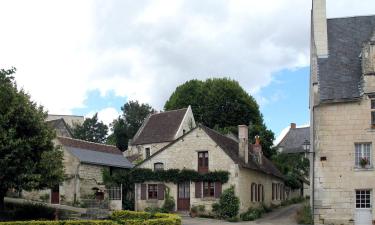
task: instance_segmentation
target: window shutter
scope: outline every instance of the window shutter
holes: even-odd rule
[[[146,184],[141,184],[141,200],[146,200],[146,196],[147,186]]]
[[[222,191],[222,184],[219,182],[215,182],[215,198],[220,198]]]
[[[195,182],[195,198],[202,198],[202,182]]]
[[[164,200],[165,185],[163,184],[158,184],[158,191],[157,196],[158,194],[158,200]]]

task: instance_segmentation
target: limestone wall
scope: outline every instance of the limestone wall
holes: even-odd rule
[[[362,101],[349,103],[344,103],[321,105],[315,109],[314,119],[315,133],[314,132],[315,160],[314,191],[315,199],[314,203],[315,207],[314,215],[315,224],[353,224],[349,221],[354,220],[355,204],[355,189],[375,189],[375,181],[373,178],[375,174],[373,167],[367,170],[363,170],[355,168],[355,143],[375,143],[375,130],[371,129],[370,101],[366,96]],[[373,208],[373,219],[375,213]],[[374,154],[372,152],[372,162]],[[371,147],[373,152],[374,146]]]

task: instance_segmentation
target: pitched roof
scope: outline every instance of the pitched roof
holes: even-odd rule
[[[271,161],[264,156],[262,156],[262,164],[259,165],[249,158],[248,164],[245,161],[239,157],[238,152],[239,154],[239,146],[238,142],[228,137],[221,134],[216,131],[204,126],[201,126],[204,131],[211,137],[211,139],[215,141],[233,161],[237,163],[243,167],[246,168],[259,171],[268,174],[284,179],[284,177],[280,171],[275,167]],[[249,145],[249,152],[252,152],[252,145]]]
[[[46,121],[47,125],[48,125],[55,130],[58,136],[71,137],[72,137],[72,135],[71,131],[69,127],[63,118],[61,118],[59,119]]]
[[[282,147],[282,152],[285,153],[297,153],[304,152],[303,147],[303,142],[306,140],[310,140],[310,127],[306,127],[302,128],[293,128],[288,131],[288,132],[277,146],[278,147]]]
[[[245,168],[254,170],[271,175],[284,179],[284,177],[280,171],[273,165],[273,163],[264,156],[263,156],[262,160],[263,164],[261,165],[256,164],[255,162],[251,160],[246,164],[238,155],[238,146],[239,148],[238,142],[215,131],[209,128],[202,125],[199,125],[167,145],[159,150],[139,164],[138,166],[149,160],[157,155],[167,149],[175,143],[198,128],[202,128],[211,139],[220,146],[227,155],[236,163]],[[252,151],[251,147],[249,147],[249,150]]]
[[[328,42],[329,54],[328,58],[318,58],[318,75],[320,99],[323,102],[357,100],[361,95],[361,81],[362,71],[360,54],[362,49],[362,44],[370,39],[371,35],[375,29],[375,16],[362,16],[358,17],[327,19]]]
[[[131,162],[123,156],[122,152],[118,148],[114,146],[95,143],[76,139],[63,137],[56,137],[61,144],[61,145],[75,156],[82,162],[91,164],[113,166],[111,167],[128,168],[132,168],[133,166]]]
[[[144,123],[138,132],[133,139],[132,144],[135,145],[154,143],[168,142],[173,141],[186,113],[188,108],[183,109],[168,111],[150,115],[144,122]]]

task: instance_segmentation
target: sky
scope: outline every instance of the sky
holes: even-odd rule
[[[18,86],[24,89],[31,95],[33,100],[44,106],[51,114],[73,114],[91,116],[98,111],[99,118],[108,124],[121,113],[121,107],[127,100],[137,100],[151,105],[161,111],[165,102],[177,86],[191,79],[205,79],[213,77],[229,77],[238,81],[245,90],[256,98],[267,125],[278,137],[292,121],[301,126],[309,124],[308,94],[310,19],[311,0],[162,0],[105,0],[100,1],[48,0],[0,0],[0,68],[9,68],[14,65],[17,69],[15,76]],[[334,17],[375,14],[375,5],[372,0],[362,0],[360,5],[357,0],[327,0],[327,13],[329,18]]]

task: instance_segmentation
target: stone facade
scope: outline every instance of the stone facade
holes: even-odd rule
[[[209,156],[209,171],[221,170],[228,171],[230,174],[228,182],[222,185],[222,191],[233,185],[235,186],[236,195],[241,199],[240,212],[246,211],[248,207],[258,205],[261,203],[252,203],[250,197],[251,189],[250,191],[251,183],[263,184],[264,187],[265,199],[264,203],[268,205],[280,203],[280,200],[276,201],[272,201],[272,182],[279,183],[284,183],[281,179],[259,172],[248,169],[242,168],[236,163],[206,134],[204,130],[199,127],[188,134],[164,150],[142,163],[139,167],[153,169],[155,163],[163,163],[165,170],[170,169],[187,169],[198,170],[198,152],[203,151],[207,151]],[[190,206],[197,205],[205,205],[207,210],[210,210],[212,204],[218,201],[218,198],[196,198],[195,182],[190,182]],[[136,184],[135,203],[136,210],[143,210],[147,207],[154,206],[161,206],[165,200],[141,200],[141,195],[140,184]],[[170,188],[170,193],[176,201],[176,211],[177,209],[177,185],[172,183],[167,183],[166,186]],[[148,182],[145,184],[158,184],[158,182]]]

